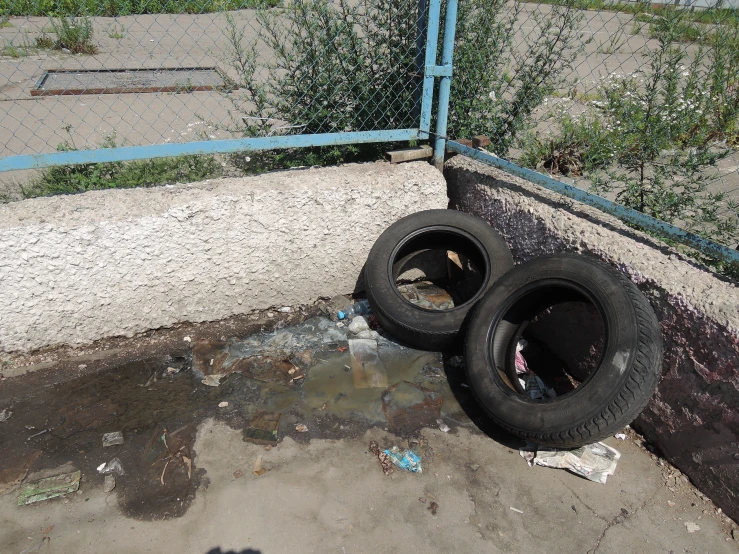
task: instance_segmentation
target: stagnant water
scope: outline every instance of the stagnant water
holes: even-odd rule
[[[103,486],[104,477],[95,468],[117,456],[126,474],[116,476],[116,496],[123,513],[138,519],[157,519],[180,516],[187,510],[200,486],[207,482],[207,470],[198,466],[193,440],[200,421],[212,417],[244,431],[245,440],[291,437],[299,441],[321,438],[357,437],[375,425],[405,437],[412,436],[425,426],[435,426],[439,417],[452,427],[472,424],[466,413],[475,417],[469,390],[463,386],[461,372],[454,358],[446,363],[439,354],[408,349],[383,336],[378,339],[378,354],[383,373],[382,386],[368,386],[354,371],[344,329],[328,319],[315,318],[296,326],[211,345],[200,345],[215,358],[195,359],[180,352],[118,365],[104,371],[54,383],[44,383],[40,376],[25,377],[27,386],[0,389],[0,410],[8,408],[14,415],[0,424],[0,492],[29,471],[56,467],[69,461],[82,472],[82,490]],[[205,386],[199,364],[210,368],[218,354],[224,375],[217,386]],[[102,434],[121,430],[126,443],[103,449]],[[306,433],[295,430],[299,423],[309,428]],[[286,366],[294,372],[287,377]]]

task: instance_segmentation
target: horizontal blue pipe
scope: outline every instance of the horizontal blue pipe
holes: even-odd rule
[[[486,164],[491,165],[553,191],[613,215],[624,221],[631,223],[645,229],[662,235],[692,247],[706,254],[723,260],[733,264],[739,264],[739,251],[724,246],[632,209],[618,204],[601,197],[566,184],[532,170],[521,167],[508,161],[479,150],[464,145],[454,141],[447,141],[447,150],[462,154]]]
[[[94,149],[40,154],[11,156],[0,159],[0,171],[23,170],[62,165],[124,161],[186,155],[225,153],[279,149],[379,142],[411,141],[421,138],[418,128],[395,130],[279,136],[256,138],[247,138],[138,146]]]

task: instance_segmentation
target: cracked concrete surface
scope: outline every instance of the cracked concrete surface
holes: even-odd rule
[[[563,471],[539,467],[529,468],[516,451],[470,428],[446,434],[431,428],[421,432],[436,454],[421,475],[398,471],[387,478],[367,448],[370,439],[402,444],[399,438],[375,427],[359,438],[336,440],[315,439],[300,443],[288,438],[271,450],[241,441],[241,432],[207,419],[197,432],[198,467],[205,469],[210,486],[200,490],[190,510],[182,518],[148,522],[129,519],[119,513],[114,497],[83,483],[81,493],[19,509],[10,495],[0,496],[0,542],[5,552],[20,552],[39,543],[45,530],[51,540],[39,552],[94,552],[129,553],[165,551],[189,553],[224,552],[389,552],[531,552],[621,554],[625,552],[681,552],[718,554],[736,552],[738,543],[732,539],[711,505],[699,499],[688,484],[671,492],[664,484],[657,461],[631,441],[608,440],[623,453],[616,472],[605,485],[595,484]],[[250,472],[255,458],[261,455],[269,471],[259,478]],[[687,520],[697,523],[701,530],[689,534],[684,524]],[[440,505],[435,517],[428,509],[432,500]],[[244,476],[235,480],[233,472],[242,468]]]

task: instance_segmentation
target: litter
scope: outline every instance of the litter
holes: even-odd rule
[[[581,447],[573,450],[549,449],[541,449],[537,451],[535,445],[528,445],[520,449],[520,455],[527,461],[530,466],[537,465],[548,467],[565,469],[592,481],[605,484],[608,476],[613,475],[621,454],[616,450],[600,442]]]
[[[509,509],[517,513],[521,514],[525,513],[523,511],[518,509],[511,506],[510,505]]]
[[[299,424],[295,426],[296,431],[303,433],[308,432],[308,427],[304,424]]]
[[[120,445],[124,444],[124,439],[121,431],[116,431],[118,432],[104,433],[102,439],[102,443],[103,447],[107,447],[116,445]]]
[[[0,411],[0,422],[4,422],[8,420],[12,417],[13,414],[14,413],[7,408]]]
[[[257,476],[261,476],[269,470],[263,467],[263,459],[260,454],[255,460],[253,468],[253,474]]]
[[[97,467],[97,471],[102,474],[106,475],[111,474],[116,474],[120,476],[125,474],[121,463],[118,458],[113,458],[110,462],[102,464]]]
[[[359,316],[369,314],[371,311],[369,304],[367,300],[361,300],[361,301],[347,305],[345,308],[337,313],[339,320],[350,319],[354,318],[355,316]]]
[[[104,485],[103,489],[105,493],[109,493],[113,491],[115,489],[116,485],[115,477],[111,474],[105,476]]]
[[[690,522],[684,522],[684,526],[685,525],[688,532],[689,533],[693,533],[700,530],[700,526],[693,522],[688,521]]]
[[[370,330],[369,326],[365,318],[360,315],[355,317],[349,325],[348,328],[348,332],[356,335],[362,332]]]
[[[539,377],[533,374],[529,374],[525,387],[525,391],[530,399],[537,399],[554,398],[557,396],[555,391],[547,386]]]
[[[191,337],[187,336],[185,336],[184,338],[183,336],[183,341],[188,342],[188,343],[191,342]]]
[[[517,374],[524,374],[530,372],[526,361],[522,354],[522,350],[526,348],[527,342],[524,338],[518,341],[516,349],[515,362],[516,370]]]
[[[70,464],[66,464],[58,468],[43,470],[36,473],[29,477],[29,481],[25,484],[18,497],[18,506],[25,505],[65,495],[77,491],[79,488],[81,476],[81,471],[76,469]]]
[[[229,403],[227,401],[223,401],[218,404],[219,409],[220,408],[224,408],[229,406]]]
[[[422,473],[421,458],[411,450],[401,451],[396,445],[391,448],[383,451],[390,459],[393,464],[402,469],[416,473]]]
[[[356,389],[369,388],[384,388],[388,387],[387,371],[382,361],[379,356],[377,343],[375,340],[363,339],[351,339],[348,341],[351,359],[351,367],[354,385]]]
[[[292,308],[287,306],[286,306],[279,308],[277,311],[281,313],[290,313],[292,310]]]
[[[437,423],[439,427],[439,430],[447,434],[450,430],[449,426],[446,425],[441,419],[437,419]]]
[[[205,378],[201,380],[202,384],[213,387],[218,387],[220,384],[220,379],[224,376],[221,374],[214,375],[209,375],[205,376]]]
[[[180,372],[180,368],[172,367],[168,367],[166,371],[167,371],[167,374],[171,376],[176,374]]]
[[[28,437],[27,438],[26,440],[29,440],[41,435],[42,435],[50,431],[49,429],[44,429]]]
[[[376,441],[372,440],[369,444],[369,449],[371,453],[377,457],[381,465],[384,474],[389,475],[393,473],[392,462],[390,458],[385,451],[381,451]]]
[[[627,439],[627,435],[623,433],[618,433],[614,435],[616,439],[625,440]]]

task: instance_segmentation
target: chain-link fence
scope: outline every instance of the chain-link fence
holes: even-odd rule
[[[418,129],[423,73],[424,24],[427,8],[416,0],[108,0],[0,0],[0,159],[55,152],[210,141],[217,144],[211,150],[219,152],[218,141],[246,137],[266,137]],[[247,172],[293,163],[328,163],[351,157],[369,157],[379,147],[364,144],[333,154],[328,148],[291,162],[285,152],[268,158],[245,155],[219,158],[217,165],[201,157],[167,165],[164,177],[199,178],[223,166]],[[30,194],[39,174],[3,173],[6,200]],[[334,141],[340,143],[393,138],[371,136]],[[29,168],[39,161],[25,157],[15,167]],[[57,169],[53,176],[58,180],[68,178]],[[74,170],[74,174],[94,171],[87,167]],[[396,134],[408,141],[412,132]],[[140,150],[141,159],[154,150]],[[57,191],[48,181],[43,188]],[[119,164],[105,168],[118,171]]]
[[[376,142],[429,138],[432,84],[449,73],[436,54],[423,51],[427,38],[440,55],[445,34],[438,29],[437,0],[0,0],[0,107],[0,164],[24,155],[119,146],[146,147],[120,159],[146,158],[161,146],[211,143],[211,148],[165,150],[172,153],[232,152],[249,149],[253,143],[225,143],[239,137],[262,137],[275,146],[308,146],[312,148],[223,156],[192,156],[172,162],[58,168],[38,174],[0,173],[5,198],[109,186],[114,181],[123,186],[199,178],[228,171],[250,172],[289,165],[376,159],[385,148]],[[734,248],[739,240],[739,12],[733,4],[703,8],[636,2],[617,3],[600,0],[543,0],[538,3],[503,0],[461,0],[458,7],[448,128],[442,135],[457,139],[488,134],[494,154]],[[284,137],[328,137],[321,141],[281,142]],[[26,155],[16,167],[44,166]]]
[[[639,2],[616,3],[599,0],[545,0],[540,3],[521,3],[502,0],[471,0],[460,3],[448,137],[463,138],[484,134],[491,138],[490,151],[519,165],[533,169],[734,248],[739,241],[739,122],[739,11],[733,6],[700,8]]]

